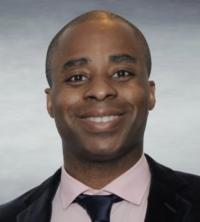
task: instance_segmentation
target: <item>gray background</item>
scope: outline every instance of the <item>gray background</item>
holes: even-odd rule
[[[0,0],[0,7],[0,127],[0,202],[5,202],[33,187],[50,175],[62,164],[62,154],[60,140],[55,128],[53,120],[49,118],[46,112],[46,106],[44,90],[47,85],[44,73],[44,66],[46,50],[50,40],[57,31],[69,20],[86,11],[93,9],[107,9],[120,14],[134,22],[144,33],[149,43],[152,52],[153,62],[152,79],[157,83],[157,106],[150,114],[145,139],[145,151],[161,162],[173,168],[190,172],[200,174],[199,150],[200,114],[200,0],[170,0],[166,1],[140,0],[75,0],[71,1],[35,0]]]

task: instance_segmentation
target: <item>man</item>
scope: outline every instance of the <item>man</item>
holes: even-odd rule
[[[80,221],[87,222],[91,221],[117,222],[121,221],[150,222],[162,221],[167,222],[193,222],[200,221],[200,177],[178,172],[167,168],[157,163],[148,156],[143,154],[143,139],[148,113],[155,106],[155,83],[149,79],[151,68],[151,58],[148,45],[142,33],[132,24],[123,18],[110,12],[102,11],[91,11],[80,16],[66,25],[52,40],[47,53],[46,71],[49,87],[45,91],[47,95],[47,111],[55,121],[57,128],[62,140],[64,167],[42,184],[13,201],[0,207],[0,222],[49,222]]]

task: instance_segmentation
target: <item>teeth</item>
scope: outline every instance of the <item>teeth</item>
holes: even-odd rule
[[[119,117],[117,116],[103,116],[101,117],[88,117],[87,119],[94,122],[101,123],[102,122],[103,123],[111,121]]]

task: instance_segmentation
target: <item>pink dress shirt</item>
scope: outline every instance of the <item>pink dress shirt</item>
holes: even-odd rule
[[[136,164],[127,171],[101,189],[102,190],[95,190],[85,185],[71,176],[65,171],[64,167],[62,167],[61,180],[54,198],[52,204],[52,211],[51,222],[91,222],[91,221],[84,208],[82,208],[78,203],[72,203],[77,196],[82,193],[93,195],[104,195],[113,193],[121,197],[123,201],[113,204],[111,211],[111,217],[110,215],[111,222],[144,222],[147,208],[147,201],[149,193],[150,184],[151,176],[148,164],[146,159],[144,155],[143,155]]]

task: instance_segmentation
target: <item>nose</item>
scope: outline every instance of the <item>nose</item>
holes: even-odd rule
[[[111,82],[110,84],[109,81],[110,80],[104,80],[97,78],[99,79],[93,80],[92,79],[88,86],[86,90],[85,89],[84,98],[87,99],[99,101],[103,101],[107,99],[115,98],[117,95],[118,94],[116,89]]]

